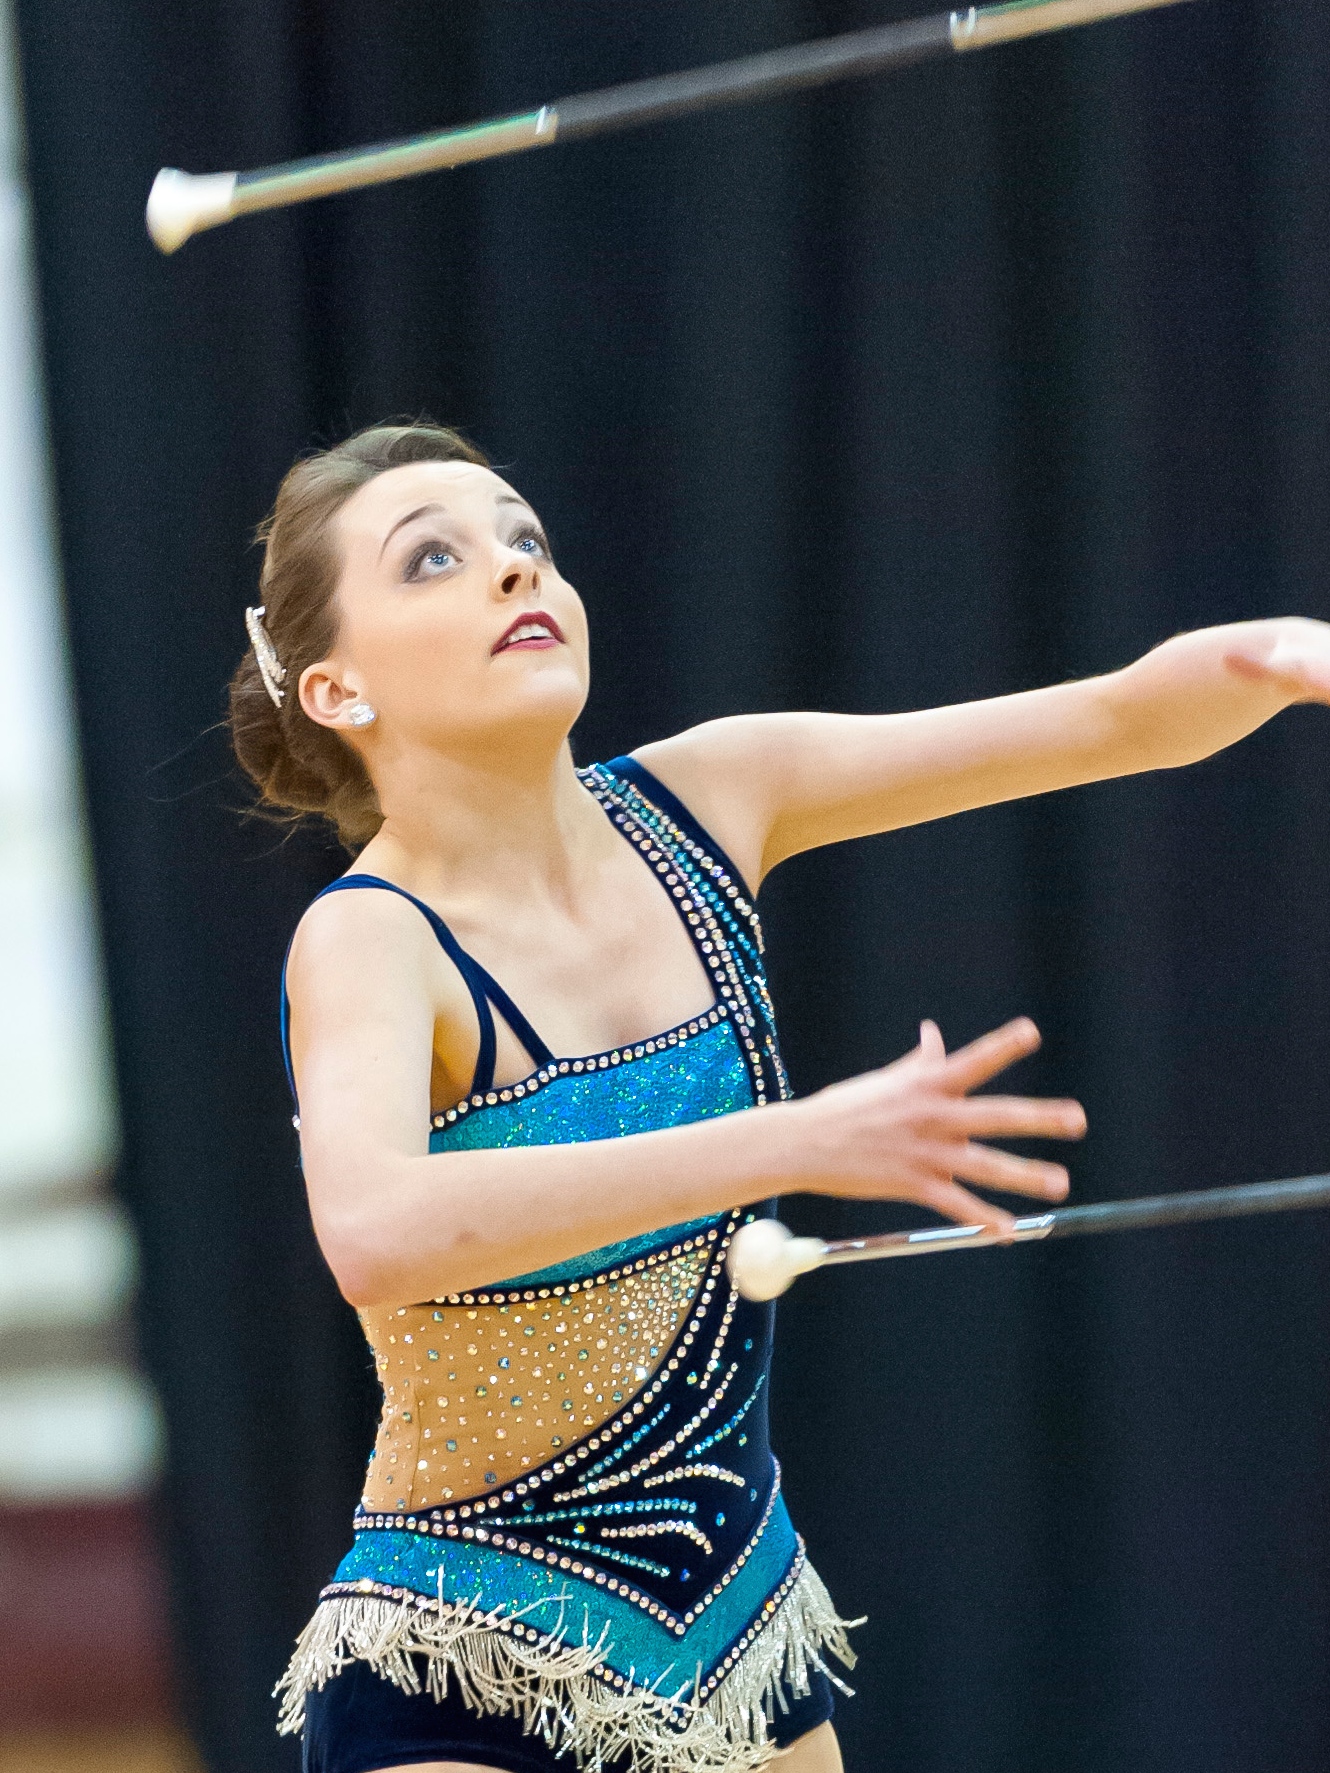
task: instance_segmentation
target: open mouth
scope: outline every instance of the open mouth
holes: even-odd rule
[[[564,634],[553,617],[543,614],[525,614],[513,622],[492,648],[492,656],[510,650],[542,650],[564,643]]]

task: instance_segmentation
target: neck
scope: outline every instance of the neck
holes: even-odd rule
[[[377,772],[385,823],[357,866],[381,872],[428,899],[485,896],[572,896],[579,871],[614,841],[603,815],[577,779],[567,738],[561,738],[556,748],[532,749],[519,755],[482,749],[461,757],[414,751],[394,768]]]

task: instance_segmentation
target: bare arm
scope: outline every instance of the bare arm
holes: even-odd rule
[[[910,1200],[952,1217],[1009,1229],[1010,1216],[957,1185],[956,1178],[1044,1199],[1064,1196],[1068,1178],[1060,1166],[1017,1158],[974,1142],[985,1137],[1078,1137],[1085,1119],[1075,1103],[967,1094],[1039,1043],[1032,1024],[1018,1021],[948,1058],[935,1028],[926,1024],[919,1049],[896,1064],[808,1098],[663,1131],[585,1144],[429,1154],[428,1138],[431,1053],[438,1014],[464,1035],[471,1014],[465,992],[415,914],[387,894],[355,893],[319,901],[301,926],[290,968],[293,1052],[301,1100],[302,1154],[317,1236],[345,1296],[359,1306],[424,1299],[480,1286],[667,1225],[717,1213],[790,1190]]]
[[[960,811],[1108,778],[1188,764],[1229,746],[1296,701],[1330,701],[1330,625],[1301,617],[1210,628],[1171,639],[1133,664],[1106,676],[995,699],[926,711],[867,717],[803,713],[723,719],[642,749],[641,760],[667,783],[726,847],[753,887],[781,860],[808,848],[940,818]]]

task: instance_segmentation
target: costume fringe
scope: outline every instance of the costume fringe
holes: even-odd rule
[[[817,1572],[806,1564],[786,1597],[708,1699],[699,1699],[695,1675],[671,1688],[671,1669],[649,1688],[616,1689],[594,1672],[610,1651],[607,1637],[570,1642],[561,1628],[539,1642],[526,1641],[500,1628],[499,1620],[519,1617],[494,1610],[365,1596],[338,1596],[321,1601],[275,1694],[284,1697],[279,1731],[289,1735],[302,1729],[306,1696],[358,1659],[411,1695],[423,1690],[442,1700],[451,1675],[466,1706],[480,1713],[521,1716],[525,1732],[539,1735],[554,1754],[569,1754],[584,1773],[599,1773],[626,1755],[637,1773],[756,1773],[779,1751],[769,1737],[776,1705],[786,1710],[781,1681],[800,1697],[809,1692],[809,1669],[819,1669],[847,1694],[850,1690],[825,1666],[824,1648],[850,1669],[856,1660],[845,1633],[854,1622],[841,1621]]]

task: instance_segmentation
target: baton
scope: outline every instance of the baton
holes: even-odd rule
[[[745,1225],[735,1234],[726,1260],[732,1282],[743,1298],[762,1302],[782,1295],[799,1275],[827,1266],[1108,1232],[1204,1222],[1258,1214],[1330,1207],[1330,1175],[1310,1177],[1071,1207],[1017,1220],[1009,1235],[982,1225],[960,1225],[828,1241],[813,1237],[796,1237],[778,1221],[763,1218]]]
[[[159,171],[148,199],[146,221],[151,237],[164,254],[173,252],[193,234],[250,213],[606,132],[655,122],[693,112],[819,86],[841,79],[887,72],[952,52],[959,53],[1179,3],[1175,0],[1012,0],[866,29],[570,97],[529,112],[343,152],[330,153],[248,171],[193,175],[171,167]]]

